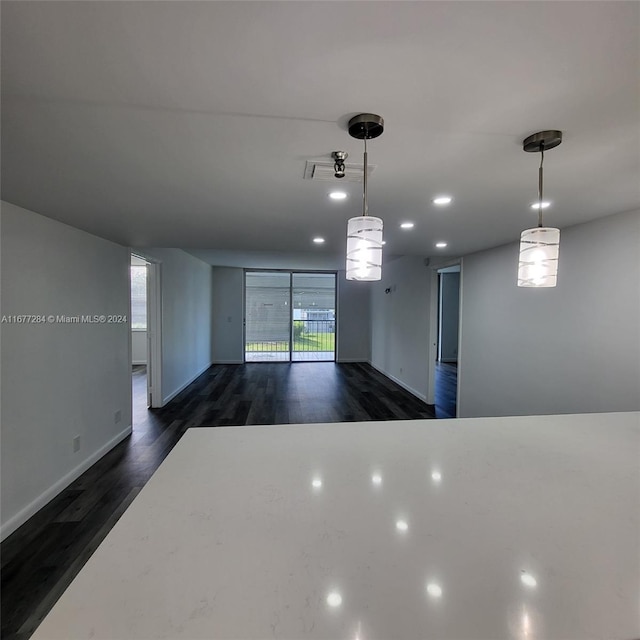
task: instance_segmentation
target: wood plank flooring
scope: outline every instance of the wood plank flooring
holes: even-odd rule
[[[457,386],[457,364],[453,363],[436,362],[435,373],[434,395],[435,405],[435,413],[437,418],[456,418]]]
[[[134,403],[133,434],[108,453],[1,544],[2,586],[1,636],[5,640],[26,640],[32,633],[169,452],[188,428],[202,426],[362,421],[435,418],[434,407],[422,402],[366,364],[309,363],[273,364],[214,365],[163,409],[146,410],[146,375],[144,367],[134,367],[133,379]]]

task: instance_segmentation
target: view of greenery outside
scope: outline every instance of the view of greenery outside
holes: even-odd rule
[[[296,336],[294,326],[294,336],[293,351],[334,351],[335,345],[335,333],[312,333]],[[285,352],[289,350],[289,341],[267,341],[263,342],[246,343],[246,352]]]

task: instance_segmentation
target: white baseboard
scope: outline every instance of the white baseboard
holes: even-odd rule
[[[169,402],[179,394],[197,378],[209,368],[210,368],[213,363],[210,362],[195,374],[177,389],[163,399],[163,406]]]
[[[113,448],[132,433],[132,426],[129,426],[97,450],[71,471],[64,476],[6,522],[2,526],[0,538],[2,541],[11,534],[67,487],[95,463]]]
[[[215,359],[212,364],[244,364],[244,360],[234,360],[236,359],[228,360],[221,360]]]
[[[366,359],[360,358],[341,358],[336,360],[337,363],[357,363],[370,364],[370,361]]]
[[[403,388],[410,393],[418,398],[424,402],[426,402],[426,395],[419,392],[408,385],[401,380],[390,374],[374,364],[370,363],[372,367]]]

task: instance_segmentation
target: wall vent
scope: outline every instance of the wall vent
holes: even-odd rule
[[[344,178],[335,178],[334,164],[334,160],[307,160],[305,166],[304,179],[320,181],[333,181],[337,183],[346,182],[363,182],[364,172],[364,165],[355,163],[345,163],[345,174]],[[368,164],[368,171],[367,176],[370,177],[377,165]]]

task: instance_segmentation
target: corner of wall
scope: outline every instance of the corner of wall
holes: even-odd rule
[[[130,425],[84,460],[77,466],[34,499],[17,513],[2,524],[0,538],[4,540],[66,488],[111,450],[132,434],[132,426]]]

